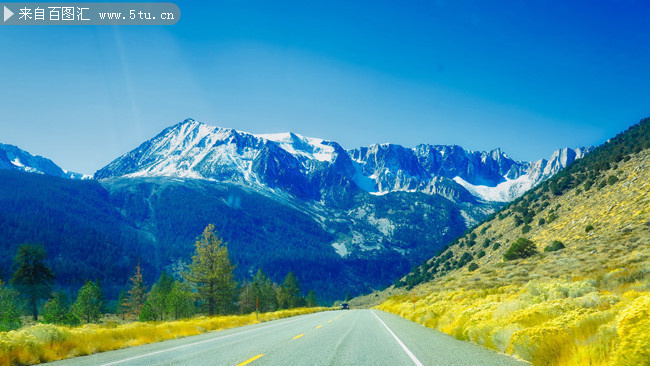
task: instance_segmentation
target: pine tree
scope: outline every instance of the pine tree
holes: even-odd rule
[[[168,296],[168,311],[174,319],[178,319],[191,316],[194,312],[194,304],[192,299],[193,295],[189,285],[186,284],[179,281],[174,281],[172,288]]]
[[[63,292],[59,291],[54,293],[52,298],[43,306],[43,319],[46,323],[61,324],[68,324],[72,322],[69,315],[70,309],[70,301],[67,295]]]
[[[153,321],[157,320],[158,316],[158,315],[154,310],[151,305],[149,301],[145,301],[145,302],[141,308],[141,312],[140,310],[138,321]]]
[[[133,277],[130,278],[132,283],[131,287],[128,292],[128,308],[131,314],[135,316],[138,320],[141,309],[144,304],[146,300],[146,288],[141,271],[139,262],[136,267],[136,271]]]
[[[167,310],[168,296],[172,289],[174,280],[172,276],[168,275],[165,271],[163,271],[157,282],[152,286],[151,290],[147,296],[147,301],[152,311],[156,314],[155,318],[162,321]]]
[[[101,310],[103,306],[103,294],[101,289],[97,283],[88,280],[80,290],[79,290],[76,302],[72,305],[72,311],[82,322],[89,323],[98,321],[102,314]]]
[[[318,306],[318,304],[315,292],[312,290],[310,290],[306,298],[306,306],[309,307],[314,307]]]
[[[273,311],[278,308],[278,303],[275,289],[273,288],[273,284],[268,276],[264,272],[260,267],[254,279],[253,284],[251,285],[257,301],[259,305],[259,311],[264,312]]]
[[[226,245],[222,241],[214,232],[214,226],[211,224],[206,227],[200,239],[196,241],[194,254],[188,271],[184,273],[184,278],[188,281],[194,283],[196,286],[198,298],[203,302],[208,311],[208,315],[213,315],[217,312],[222,313],[229,313],[234,307],[234,301],[236,294],[236,284],[233,273],[235,266],[231,265]]]
[[[119,293],[116,305],[116,314],[118,315],[124,320],[129,308],[128,301],[127,293],[123,288]]]
[[[48,298],[52,291],[52,283],[55,276],[50,269],[45,263],[46,253],[43,246],[21,245],[18,249],[16,257],[14,259],[14,265],[16,268],[11,281],[13,286],[26,297],[31,309],[34,321],[38,321],[38,302],[42,299]]]
[[[282,298],[283,308],[294,308],[300,306],[303,299],[300,298],[300,285],[298,280],[293,272],[289,272],[285,278],[285,280],[280,290],[280,295],[278,300],[280,303],[280,298]]]

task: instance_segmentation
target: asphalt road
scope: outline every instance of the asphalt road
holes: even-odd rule
[[[525,363],[467,342],[463,342],[392,314],[376,310],[344,310],[317,313],[179,339],[60,361],[51,365],[245,365],[471,365],[521,365]]]

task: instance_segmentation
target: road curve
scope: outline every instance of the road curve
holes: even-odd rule
[[[526,363],[467,342],[458,341],[454,338],[392,314],[377,310],[350,310],[322,312],[173,340],[54,362],[52,365],[215,365],[442,365],[525,365]]]

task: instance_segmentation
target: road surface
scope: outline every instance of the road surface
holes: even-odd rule
[[[463,342],[392,314],[377,310],[343,310],[317,313],[200,335],[65,360],[52,363],[56,365],[222,365],[387,365],[524,365],[525,363],[467,342]]]

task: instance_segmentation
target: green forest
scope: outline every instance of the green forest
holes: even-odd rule
[[[211,223],[196,240],[191,262],[177,268],[173,274],[163,271],[155,282],[150,285],[144,280],[144,270],[139,263],[132,269],[127,285],[122,287],[116,302],[106,298],[101,281],[86,280],[73,297],[64,292],[56,291],[53,285],[56,276],[46,261],[48,254],[42,245],[20,245],[12,261],[13,272],[8,282],[0,281],[0,332],[16,329],[23,325],[23,316],[29,314],[35,322],[69,325],[99,322],[108,312],[124,321],[161,321],[188,318],[198,314],[215,315],[238,314],[248,314],[252,312],[268,312],[284,309],[319,306],[316,294],[312,289],[304,297],[300,282],[293,272],[288,272],[281,284],[274,283],[260,267],[255,275],[240,283],[235,280],[234,271],[236,266],[231,263],[228,247],[218,235]]]

